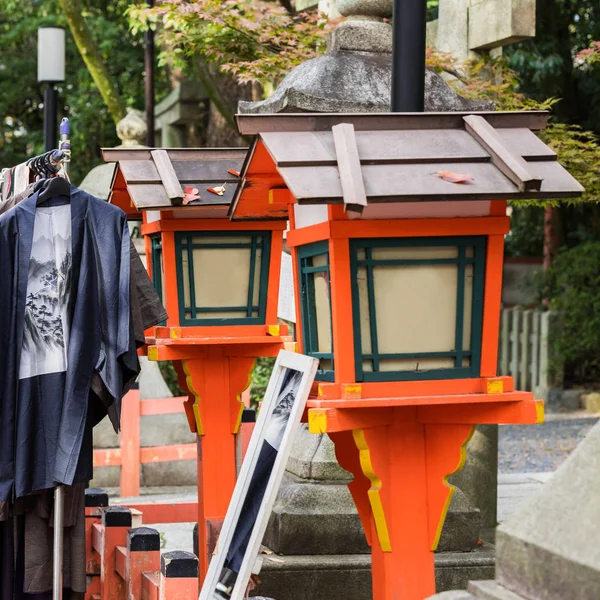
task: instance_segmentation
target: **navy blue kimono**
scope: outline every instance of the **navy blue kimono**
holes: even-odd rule
[[[127,384],[139,373],[130,303],[130,241],[125,214],[120,209],[71,186],[69,240],[61,239],[61,244],[70,250],[51,268],[47,267],[37,231],[35,219],[51,213],[57,199],[50,200],[49,208],[37,207],[37,192],[0,218],[0,500],[11,501],[37,490],[48,489],[59,483],[70,485],[87,478],[92,466],[81,465],[82,442],[91,435],[91,427],[99,419],[88,413],[92,378],[99,378],[111,405],[104,407],[112,414],[113,426],[118,427],[121,399]],[[36,353],[44,342],[63,347],[65,369],[53,366],[46,368]],[[31,288],[33,275],[41,282],[33,294]],[[64,302],[62,318],[56,312],[60,301]],[[32,254],[34,227],[36,231],[36,253]]]

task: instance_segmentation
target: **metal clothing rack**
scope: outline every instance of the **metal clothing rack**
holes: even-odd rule
[[[69,118],[63,118],[60,125],[60,139],[59,148],[31,158],[25,163],[40,177],[62,176],[69,181],[69,169],[71,157],[70,132]],[[62,582],[62,575],[64,544],[64,514],[65,494],[64,485],[58,484],[54,489],[53,522],[53,579],[52,600],[62,600],[63,587]]]
[[[53,587],[52,600],[62,600],[63,584],[62,580],[63,570],[64,538],[64,505],[65,491],[63,485],[57,485],[54,490],[53,525]],[[70,124],[68,118],[63,118],[60,125],[60,138],[59,151],[63,152],[64,156],[62,164],[62,172],[65,178],[69,181],[69,169],[71,156],[70,135]]]

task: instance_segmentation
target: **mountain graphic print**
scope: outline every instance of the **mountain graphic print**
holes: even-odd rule
[[[22,350],[20,366],[20,379],[47,374],[67,371],[67,355],[69,335],[68,308],[71,285],[72,246],[71,241],[71,205],[64,205],[52,207],[38,207],[36,211],[32,248],[29,267]]]

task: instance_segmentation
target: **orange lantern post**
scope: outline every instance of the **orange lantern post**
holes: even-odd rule
[[[238,115],[240,133],[255,136],[230,213],[235,222],[268,217],[290,218],[287,240],[293,256],[298,338],[304,353],[320,358],[320,370],[307,413],[310,432],[330,434],[341,466],[355,475],[350,488],[372,550],[373,596],[375,600],[422,600],[435,592],[434,555],[453,491],[446,478],[464,465],[466,445],[476,424],[539,423],[543,418],[543,403],[528,392],[515,391],[512,378],[496,376],[502,281],[504,238],[509,232],[506,199],[579,196],[583,188],[559,165],[553,152],[531,131],[545,127],[546,113],[344,114]],[[289,215],[280,214],[286,203]]]
[[[173,362],[179,376],[180,386],[189,393],[185,408],[191,430],[198,434],[198,522],[200,577],[204,576],[209,565],[208,542],[218,530],[226,512],[236,481],[235,437],[239,430],[244,405],[240,396],[247,387],[255,359],[261,356],[274,356],[284,347],[294,347],[285,327],[278,325],[277,308],[284,223],[276,220],[256,220],[250,223],[232,223],[227,217],[227,210],[239,182],[238,174],[246,154],[246,149],[216,150],[104,149],[104,160],[117,163],[109,200],[132,212],[142,212],[148,270],[170,316],[166,323],[147,333],[147,352],[149,360]]]

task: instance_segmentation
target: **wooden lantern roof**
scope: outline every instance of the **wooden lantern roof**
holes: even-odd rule
[[[110,192],[109,201],[132,213],[127,208],[134,206],[136,211],[151,210],[170,210],[175,208],[183,210],[197,209],[199,207],[221,208],[224,216],[240,182],[239,177],[234,173],[239,173],[247,153],[246,148],[220,149],[161,149],[139,148],[102,149],[104,161],[116,163]],[[200,198],[189,203],[184,203],[185,191],[187,187],[198,190]],[[222,186],[226,186],[223,195],[212,193],[208,189]]]
[[[303,114],[237,115],[237,122],[241,135],[254,135],[255,139],[241,170],[242,184],[238,188],[228,214],[235,219],[286,218],[287,209],[282,200],[278,203],[264,189],[288,188],[298,204],[345,204],[348,209],[360,212],[364,206],[374,203],[570,198],[580,196],[584,189],[558,162],[556,153],[539,139],[534,132],[546,128],[548,115],[544,110],[523,112],[354,114]],[[467,175],[461,184],[448,181],[449,174]]]

